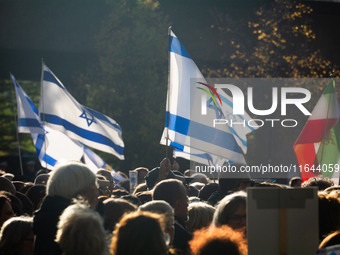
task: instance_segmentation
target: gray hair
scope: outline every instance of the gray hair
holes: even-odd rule
[[[212,206],[206,203],[202,202],[195,202],[190,204],[189,203],[188,209],[189,219],[186,223],[186,224],[188,231],[192,233],[197,230],[202,228],[207,227],[211,224],[215,210],[216,209]]]
[[[75,198],[81,192],[87,191],[90,187],[96,183],[96,177],[94,173],[84,164],[77,162],[71,161],[62,164],[58,166],[55,170],[51,172],[47,183],[46,190],[46,194],[52,197],[56,195],[69,199]]]
[[[4,254],[9,254],[7,255],[16,254],[15,250],[19,245],[32,231],[33,218],[31,217],[22,216],[18,217],[14,217],[7,220],[3,225],[1,229],[0,236],[0,251]]]
[[[159,200],[152,200],[154,201],[150,201],[142,205],[138,208],[138,211],[146,211],[163,215],[165,216],[165,220],[166,226],[168,229],[173,223],[174,210],[173,209],[170,205],[170,204],[165,201]]]
[[[240,204],[244,204],[245,206],[246,202],[247,194],[243,191],[238,191],[224,197],[218,204],[214,214],[212,224],[215,226],[228,225],[228,222],[230,218],[234,212]]]
[[[58,225],[58,229],[55,241],[60,245],[65,255],[91,255],[95,254],[102,255],[106,250],[106,233],[104,229],[101,216],[96,212],[92,210],[87,206],[83,204],[77,203],[66,208],[60,217]]]
[[[168,214],[173,216],[174,212],[172,206],[171,208],[170,204],[165,201],[159,200],[153,200],[155,201],[150,201],[140,206],[138,210],[141,211],[147,211],[156,213],[161,214]]]

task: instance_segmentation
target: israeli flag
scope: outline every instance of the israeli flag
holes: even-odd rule
[[[41,134],[32,133],[31,136],[36,149],[41,166],[50,170],[54,170],[58,163],[65,161],[80,161],[84,153],[84,149],[82,144],[76,141],[74,141],[61,132],[52,129],[48,127],[44,127],[46,132],[45,135]]]
[[[84,152],[83,145],[78,142],[72,140],[62,133],[43,126],[39,120],[37,109],[32,101],[12,75],[11,75],[16,91],[18,114],[18,131],[21,133],[30,133],[37,152],[40,163],[42,166],[48,169],[53,170],[58,162],[64,160],[75,160],[79,161],[83,155]]]
[[[18,132],[21,133],[33,133],[44,134],[44,130],[39,120],[38,110],[36,108],[34,104],[16,80],[14,76],[12,74],[11,77],[15,88],[17,104],[18,116]]]
[[[195,80],[206,83],[203,76],[190,56],[184,48],[174,33],[170,29],[170,58],[169,83],[167,95],[166,116],[166,121],[165,126],[161,140],[161,144],[167,144],[167,140],[185,146],[240,163],[245,163],[245,159],[242,152],[235,139],[228,125],[219,125],[213,126],[214,120],[220,118],[220,109],[207,108],[207,114],[202,116],[201,112],[202,94],[202,90],[196,88],[200,86]]]
[[[124,143],[122,137],[122,131],[119,125],[112,119],[78,103],[66,89],[62,83],[58,79],[46,65],[43,65],[43,78],[40,103],[39,105],[40,119],[46,125],[65,134],[72,139],[79,141],[84,144],[98,150],[113,154],[123,161],[124,158]]]
[[[252,119],[245,111],[245,115],[234,115],[233,112],[233,99],[220,88],[215,89],[219,95],[222,102],[221,109],[223,113],[224,117],[224,119],[231,120],[234,122],[232,123],[239,123],[231,127],[230,125],[229,128],[235,139],[237,143],[244,153],[245,155],[247,152],[247,139],[246,135],[251,132],[254,131],[260,127],[253,121],[251,127],[248,123]]]

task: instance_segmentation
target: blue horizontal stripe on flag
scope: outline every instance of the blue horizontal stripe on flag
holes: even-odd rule
[[[57,162],[57,160],[50,156],[45,153],[44,152],[43,156],[40,156],[41,150],[43,149],[44,143],[45,138],[44,135],[40,134],[37,137],[36,143],[35,145],[37,152],[38,155],[40,159],[47,163],[48,165],[55,166],[55,165]]]
[[[112,126],[120,131],[122,131],[119,125],[111,122],[106,116],[90,108],[83,106],[85,108],[95,117],[101,120],[106,122]]]
[[[184,147],[184,146],[176,142],[172,142],[171,140],[170,145],[171,146],[175,148],[175,150],[179,151],[183,151]]]
[[[178,38],[171,36],[170,43],[170,51],[175,53],[181,56],[191,59],[190,55],[188,53],[182,45],[178,39]]]
[[[42,159],[44,161],[49,165],[54,166],[56,165],[57,161],[58,160],[56,160],[52,157],[46,154],[45,153]]]
[[[232,134],[217,129],[212,127],[207,126],[197,122],[192,121],[182,117],[171,114],[165,119],[168,120],[169,118],[169,129],[179,133],[202,141],[213,144],[220,147],[239,153],[242,153],[234,138]],[[167,116],[170,112],[166,112]]]
[[[50,72],[45,70],[43,76],[43,80],[46,81],[53,83],[54,83],[60,87],[60,88],[64,89],[64,88],[57,80]]]
[[[42,128],[41,124],[40,123],[37,119],[31,118],[20,118],[19,121],[19,126],[22,127],[38,127]]]
[[[71,123],[66,120],[54,115],[46,114],[41,113],[41,118],[43,119],[47,122],[53,124],[62,126],[67,130],[72,132],[90,141],[105,145],[106,145],[113,148],[118,154],[123,155],[124,147],[117,145],[110,139],[105,136],[98,133],[86,130],[79,127]]]

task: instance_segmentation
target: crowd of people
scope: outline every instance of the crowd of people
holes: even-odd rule
[[[47,255],[51,254],[80,255],[134,255],[190,254],[194,255],[217,254],[242,255],[248,254],[247,239],[247,187],[304,188],[314,186],[318,187],[319,213],[319,248],[340,244],[340,188],[327,178],[316,177],[304,182],[298,177],[292,178],[287,186],[266,182],[258,182],[247,178],[219,179],[216,183],[203,174],[194,173],[190,170],[180,173],[178,164],[171,165],[170,160],[166,158],[161,161],[160,166],[150,170],[143,167],[136,168],[138,185],[134,190],[130,190],[130,183],[128,179],[115,184],[111,171],[100,168],[96,173],[80,162],[62,162],[53,172],[44,169],[37,172],[33,182],[18,181],[11,173],[2,172],[0,178],[0,255]]]

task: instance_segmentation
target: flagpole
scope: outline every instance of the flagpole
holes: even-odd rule
[[[168,158],[168,154],[169,138],[169,128],[170,102],[170,59],[171,35],[171,26],[169,26],[168,31],[169,44],[168,55],[168,81],[167,98],[167,103],[166,120],[167,126],[166,143],[166,158]]]
[[[46,134],[44,124],[45,126],[45,120],[44,99],[43,83],[44,67],[44,62],[42,58],[41,61],[42,65],[41,82],[41,93],[42,103],[43,117],[43,121],[44,137],[44,146],[43,144],[44,149],[45,165],[46,170],[47,168],[47,163],[46,140]],[[39,113],[39,119],[40,117],[40,111]]]
[[[19,137],[18,132],[18,125],[16,116],[15,112],[16,114],[15,108],[13,88],[14,84],[12,79],[11,78],[11,82],[13,86],[11,86],[12,98],[13,110],[15,122],[16,130],[17,143],[18,145],[19,161],[20,165],[21,175],[23,175],[23,170],[21,154],[20,145]],[[10,75],[11,77],[11,72]]]

